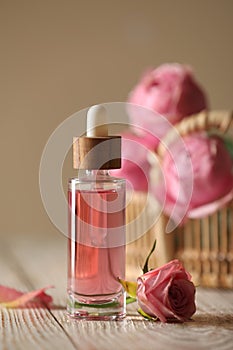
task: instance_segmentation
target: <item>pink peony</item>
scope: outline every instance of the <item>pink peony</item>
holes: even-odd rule
[[[111,174],[115,176],[126,178],[127,182],[127,188],[132,189],[136,191],[148,191],[149,174],[150,166],[147,157],[148,150],[155,149],[155,144],[157,147],[158,140],[155,138],[149,135],[146,138],[138,136],[130,132],[126,132],[122,134],[122,165],[121,169],[113,170],[112,169]]]
[[[163,322],[165,322],[171,319],[177,319],[181,321],[185,321],[191,318],[191,316],[196,312],[195,299],[195,287],[191,281],[191,277],[178,260],[173,260],[163,266],[148,272],[138,278],[137,297],[139,305],[146,314],[157,317]]]
[[[150,170],[150,166],[148,162],[146,148],[149,150],[156,150],[160,141],[172,126],[172,125],[188,115],[195,113],[207,108],[206,96],[195,80],[190,68],[186,66],[178,64],[165,64],[155,69],[147,72],[131,93],[128,100],[129,104],[127,106],[131,123],[131,128],[129,132],[123,134],[122,149],[122,169],[112,172],[115,176],[125,177],[128,181],[128,188],[130,187],[137,191],[148,191],[148,174]],[[138,144],[136,145],[128,140],[134,141]]]
[[[174,63],[172,64],[164,64],[155,69],[146,72],[142,78],[130,94],[128,100],[129,103],[133,104],[129,111],[131,122],[134,125],[140,126],[155,134],[159,133],[157,120],[158,114],[160,114],[168,119],[171,124],[175,124],[185,117],[199,112],[204,109],[207,109],[207,99],[205,93],[196,81],[190,67],[183,65]],[[146,115],[150,113],[145,111],[150,110],[154,112],[153,116]],[[135,108],[135,105],[139,105],[145,108],[144,112],[141,108]],[[167,130],[162,130],[161,138]],[[161,127],[159,124],[160,129],[164,129],[165,126]]]
[[[222,206],[233,197],[233,175],[232,170],[233,166],[233,162],[227,149],[222,139],[217,136],[209,136],[205,133],[196,133],[183,138],[184,143],[177,141],[170,145],[169,150],[165,154],[162,163],[162,167],[164,184],[153,184],[154,195],[164,204],[164,210],[166,214],[171,216],[177,223],[181,221],[183,217],[201,217],[211,214]],[[188,193],[191,194],[190,199]]]

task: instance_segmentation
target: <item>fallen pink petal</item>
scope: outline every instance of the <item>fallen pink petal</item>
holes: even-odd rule
[[[49,286],[29,292],[24,293],[13,288],[5,287],[7,286],[0,285],[0,308],[4,307],[9,308],[13,308],[24,307],[30,302],[38,303],[38,305],[43,306],[49,306],[53,302],[53,298],[49,295],[45,293],[47,289],[52,288],[53,288],[53,286]]]

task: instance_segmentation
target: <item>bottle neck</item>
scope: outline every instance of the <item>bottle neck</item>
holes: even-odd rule
[[[98,179],[105,179],[111,177],[110,172],[109,174],[109,170],[105,170],[104,168],[104,170],[100,169],[101,170],[85,170],[85,176],[89,178],[92,178],[97,180]]]
[[[110,176],[109,171],[109,170],[104,169],[100,169],[98,170],[85,170],[86,177],[87,176],[96,176],[94,177],[100,176],[104,177],[106,176]]]

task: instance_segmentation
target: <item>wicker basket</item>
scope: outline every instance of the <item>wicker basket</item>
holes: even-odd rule
[[[135,226],[127,226],[127,239],[129,243],[127,246],[127,273],[129,278],[134,278],[141,274],[141,268],[148,253],[156,237],[157,244],[155,253],[150,260],[150,267],[160,266],[172,259],[176,258],[180,259],[191,274],[196,285],[212,287],[218,287],[233,288],[233,202],[229,203],[222,209],[207,217],[200,219],[189,219],[184,226],[176,228],[172,233],[164,234],[168,219],[164,214],[158,216],[157,222],[143,234],[145,232],[146,222],[151,218],[151,206],[155,211],[155,201],[151,202],[146,210],[143,211],[147,198],[147,194],[138,192],[134,194],[134,198],[127,207],[126,214],[127,223],[141,215],[140,220],[137,220]],[[181,136],[197,131],[206,130],[213,128],[217,128],[221,132],[226,132],[232,123],[232,114],[225,112],[214,112],[202,113],[185,119],[175,127]],[[177,133],[173,130],[165,137],[158,150],[159,157],[163,157],[165,151],[164,144],[168,145],[174,138]]]

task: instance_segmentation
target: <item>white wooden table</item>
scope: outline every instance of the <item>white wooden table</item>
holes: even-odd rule
[[[54,297],[55,308],[49,309],[38,308],[16,309],[0,309],[0,349],[4,350],[63,349],[101,350],[128,349],[132,350],[143,349],[149,350],[154,349],[162,350],[173,349],[185,350],[194,349],[222,350],[233,349],[233,291],[219,290],[197,289],[197,311],[192,321],[182,324],[165,324],[143,320],[137,313],[135,303],[127,307],[128,315],[124,321],[68,321],[65,311],[66,287],[66,238],[58,234],[50,234],[33,237],[19,235],[15,237],[1,238],[0,245],[0,283],[12,287],[26,291],[52,284],[56,287],[48,292]]]

